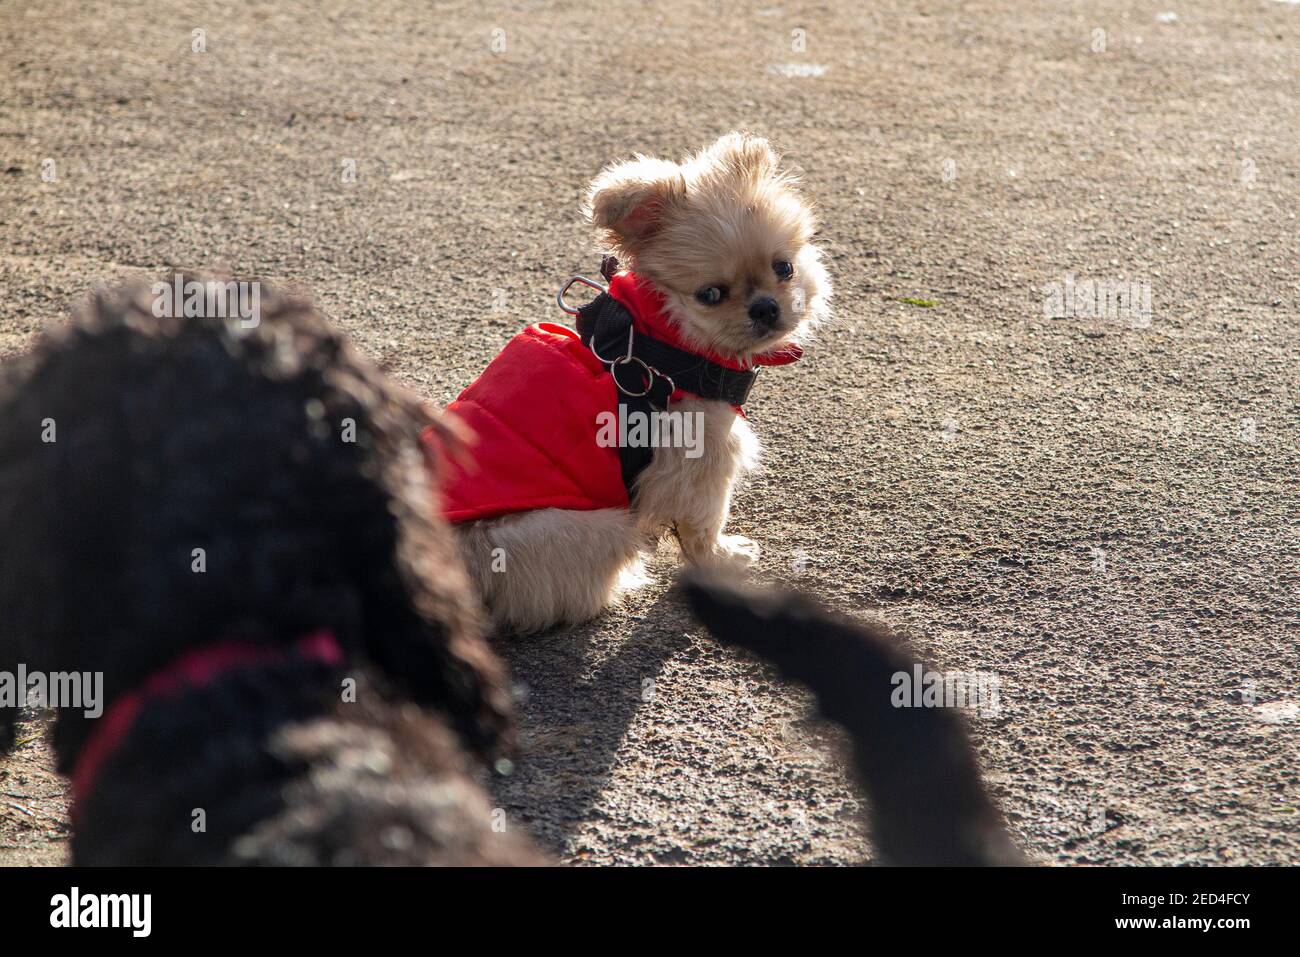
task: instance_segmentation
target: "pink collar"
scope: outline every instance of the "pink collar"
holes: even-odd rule
[[[74,799],[72,814],[75,818],[91,792],[104,763],[121,743],[145,704],[151,699],[173,695],[183,689],[200,687],[210,682],[223,672],[242,666],[283,661],[294,653],[332,665],[341,664],[343,656],[339,643],[331,632],[324,630],[302,637],[292,646],[267,646],[240,639],[231,639],[190,650],[159,671],[152,674],[137,688],[119,698],[102,717],[79,753],[71,774]]]
[[[677,323],[667,316],[665,297],[648,280],[629,271],[616,273],[609,281],[608,292],[632,314],[634,327],[639,334],[643,334],[733,370],[743,370],[756,365],[782,365],[791,363],[802,357],[803,351],[797,343],[790,343],[779,349],[753,357],[748,367],[734,359],[696,348],[685,341]]]

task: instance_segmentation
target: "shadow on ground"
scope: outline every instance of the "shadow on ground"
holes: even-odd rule
[[[560,858],[582,857],[581,848],[575,846],[579,826],[604,817],[598,806],[610,778],[629,728],[639,710],[654,693],[654,682],[667,661],[691,643],[685,633],[694,621],[672,591],[655,599],[623,635],[610,635],[600,622],[524,637],[499,637],[493,643],[510,665],[515,683],[520,725],[520,748],[513,774],[497,782],[494,789],[510,820],[522,823],[546,849]]]

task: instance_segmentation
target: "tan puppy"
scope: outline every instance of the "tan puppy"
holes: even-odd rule
[[[755,136],[735,132],[679,163],[641,156],[605,168],[590,186],[585,211],[603,241],[639,281],[657,292],[662,316],[678,346],[746,369],[794,343],[827,315],[830,283],[814,241],[815,217],[767,142]],[[680,443],[657,447],[630,489],[630,508],[539,508],[460,524],[466,561],[498,626],[519,632],[590,619],[606,607],[649,549],[667,532],[674,533],[687,562],[751,564],[760,551],[748,538],[724,534],[733,487],[740,473],[754,465],[760,446],[746,421],[730,403],[676,392],[670,408],[698,427],[700,440],[686,448]]]

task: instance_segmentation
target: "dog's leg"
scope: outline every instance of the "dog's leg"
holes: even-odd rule
[[[673,405],[673,412],[682,414],[683,436],[698,436],[698,441],[680,442],[657,448],[652,461],[637,480],[635,508],[641,528],[652,535],[666,528],[674,529],[686,561],[696,565],[731,564],[745,566],[759,559],[760,546],[744,536],[724,534],[733,486],[739,473],[752,467],[758,458],[758,442],[749,426],[725,402],[686,400]]]
[[[745,567],[756,562],[761,554],[761,546],[745,536],[722,533],[729,511],[729,500],[714,519],[703,524],[696,524],[688,520],[679,520],[676,524],[676,534],[684,556],[691,564],[702,566],[724,564]]]

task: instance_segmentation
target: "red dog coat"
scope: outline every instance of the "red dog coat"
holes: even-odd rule
[[[454,523],[490,518],[515,512],[545,508],[587,510],[629,507],[629,495],[622,476],[619,448],[598,445],[598,415],[618,410],[620,395],[607,365],[598,359],[571,328],[543,322],[518,333],[470,386],[448,408],[476,435],[466,463],[444,455],[441,491],[445,518]],[[734,360],[690,349],[682,341],[676,327],[664,313],[664,298],[646,281],[626,271],[612,277],[607,292],[631,313],[635,333],[694,353],[715,364],[738,371],[745,368]],[[753,360],[760,365],[784,365],[801,357],[799,346],[791,345]],[[689,395],[678,388],[673,399]],[[425,442],[433,442],[432,432],[425,432]]]

